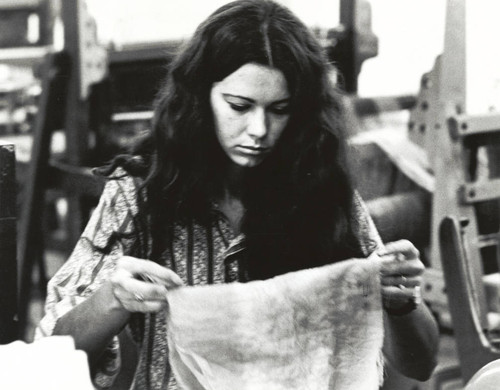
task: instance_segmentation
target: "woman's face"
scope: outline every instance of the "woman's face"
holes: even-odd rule
[[[214,117],[216,135],[222,148],[232,162],[243,167],[253,167],[258,165],[272,152],[289,120],[290,95],[285,77],[281,71],[277,69],[253,63],[247,63],[221,81],[213,84],[210,96],[210,102]]]

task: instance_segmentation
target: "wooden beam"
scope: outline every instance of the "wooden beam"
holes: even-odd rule
[[[40,4],[42,0],[0,0],[0,10],[13,9],[34,9],[40,6]]]
[[[15,151],[13,145],[5,144],[0,143],[0,344],[5,344],[13,341],[17,338],[18,328],[17,319],[17,275],[16,252],[16,190],[15,167]]]
[[[46,186],[51,138],[55,123],[61,119],[56,117],[63,114],[57,108],[58,99],[65,99],[65,83],[69,65],[67,56],[63,53],[48,54],[44,62],[42,86],[42,93],[39,104],[39,110],[34,127],[33,144],[26,182],[23,193],[23,204],[19,230],[19,311],[20,331],[22,332],[26,323],[28,305],[30,298],[32,279],[32,270],[37,258],[42,255],[43,247],[43,236],[41,232],[41,225],[44,201],[44,193]]]
[[[68,79],[64,129],[66,136],[66,149],[65,160],[68,164],[76,166],[86,165],[89,154],[90,112],[90,105],[88,99],[82,99],[81,94],[82,72],[82,65],[81,60],[79,18],[81,18],[81,0],[62,1],[62,16],[64,27],[64,50],[71,62],[71,71]],[[80,207],[78,196],[68,196],[68,243],[71,247],[76,243],[87,219]]]

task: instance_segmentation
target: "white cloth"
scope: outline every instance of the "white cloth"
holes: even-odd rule
[[[383,377],[382,361],[383,321],[380,291],[379,260],[353,259],[331,265],[287,274],[268,280],[212,286],[185,287],[169,292],[169,305],[167,327],[170,362],[179,387],[186,390],[307,390],[359,390],[378,389]]]
[[[91,380],[87,360],[87,355],[82,351],[75,350],[73,339],[68,336],[51,336],[32,343],[26,343],[22,341],[16,341],[9,344],[0,346],[0,389],[23,390],[27,389],[46,390],[94,390]]]

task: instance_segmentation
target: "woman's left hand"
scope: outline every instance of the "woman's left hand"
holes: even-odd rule
[[[421,292],[422,275],[425,268],[419,257],[419,252],[411,242],[406,240],[402,240],[385,244],[385,250],[376,254],[383,259],[381,269],[382,296],[384,309],[390,314],[398,313],[405,314],[418,307],[422,301]]]

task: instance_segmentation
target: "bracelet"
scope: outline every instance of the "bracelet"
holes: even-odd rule
[[[403,316],[408,314],[415,310],[418,306],[418,304],[414,299],[410,299],[406,304],[401,307],[397,308],[393,308],[387,307],[384,308],[386,312],[390,315],[395,316]]]

